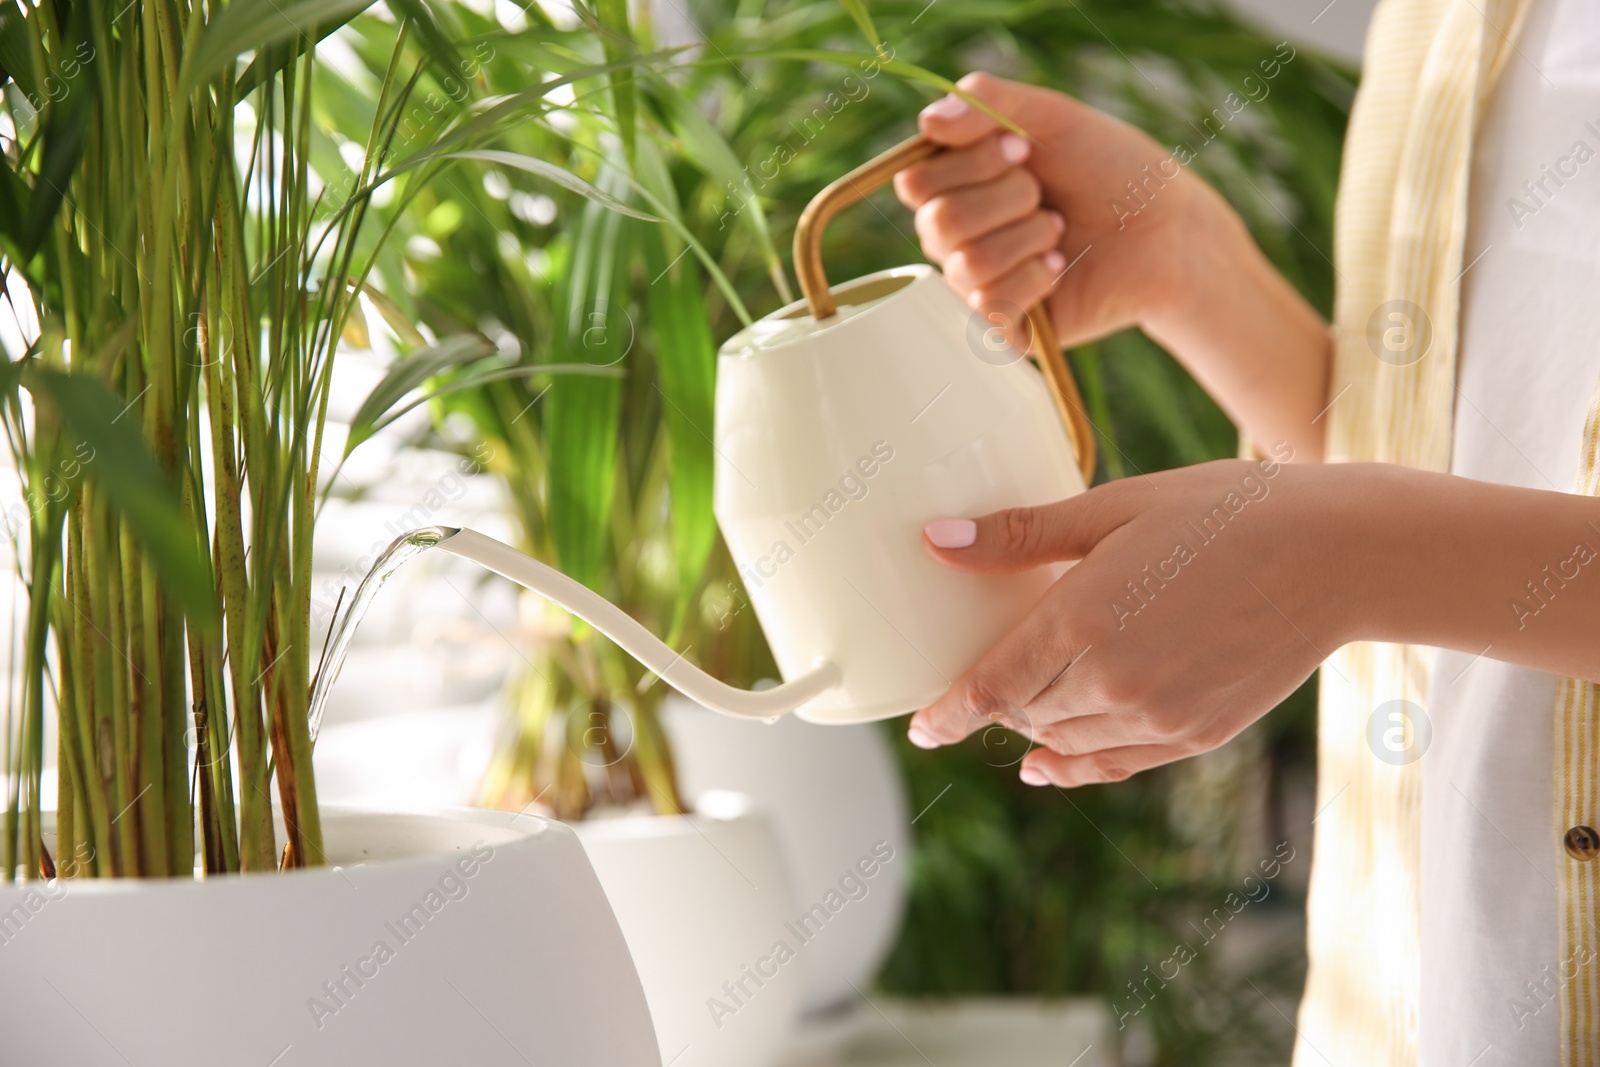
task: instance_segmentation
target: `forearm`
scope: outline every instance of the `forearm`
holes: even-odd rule
[[[1146,333],[1175,356],[1251,439],[1263,448],[1284,440],[1294,448],[1297,461],[1316,462],[1322,458],[1324,422],[1320,418],[1327,403],[1332,344],[1327,324],[1264,256],[1233,209],[1208,188],[1183,240],[1183,292],[1148,311],[1141,323]]]
[[[1363,487],[1345,509],[1330,509],[1330,519],[1346,526],[1321,544],[1341,545],[1342,565],[1326,572],[1346,587],[1329,595],[1349,595],[1340,638],[1416,643],[1463,651],[1563,675],[1600,681],[1600,498],[1508,487],[1452,476],[1364,463],[1350,466],[1352,488]]]

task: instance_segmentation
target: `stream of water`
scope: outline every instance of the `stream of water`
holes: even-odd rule
[[[395,539],[383,552],[358,585],[347,609],[332,621],[319,670],[316,675],[309,700],[308,717],[310,738],[314,742],[318,734],[329,694],[340,673],[356,630],[383,584],[406,562],[440,543],[458,531],[448,527],[427,527],[410,531]]]

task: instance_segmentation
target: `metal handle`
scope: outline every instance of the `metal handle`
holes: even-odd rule
[[[900,170],[938,154],[943,147],[919,135],[899,144],[826,186],[812,199],[800,216],[794,236],[794,265],[800,286],[813,317],[820,321],[837,313],[837,304],[827,282],[821,256],[822,233],[827,224],[842,209],[862,199],[891,180]],[[1060,413],[1086,485],[1092,482],[1096,459],[1094,430],[1085,412],[1081,396],[1055,336],[1047,310],[1042,303],[1030,307],[1026,312],[1031,331],[1029,354],[1034,356],[1042,371]]]

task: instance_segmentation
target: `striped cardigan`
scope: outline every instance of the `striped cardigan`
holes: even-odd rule
[[[1468,184],[1475,124],[1518,31],[1529,0],[1382,0],[1374,16],[1345,152],[1337,214],[1335,261],[1339,278],[1327,450],[1331,461],[1383,461],[1434,471],[1447,471],[1451,453],[1462,254],[1467,230]],[[1309,903],[1310,972],[1299,1019],[1295,1067],[1413,1067],[1417,1060],[1420,965],[1420,762],[1398,767],[1372,758],[1364,742],[1367,715],[1385,700],[1427,701],[1428,649],[1361,642],[1338,651],[1322,673],[1315,856]],[[1600,1064],[1600,917],[1600,866],[1594,848],[1565,849],[1559,829],[1551,842],[1560,872],[1561,956],[1574,974],[1561,988],[1563,1065],[1576,1067]],[[1565,679],[1560,686],[1555,716],[1555,824],[1562,829],[1600,826],[1600,707],[1596,685]],[[1392,301],[1425,315],[1433,334],[1426,357],[1403,366],[1375,359],[1366,335],[1375,311]],[[1600,496],[1600,396],[1589,414],[1577,491]]]

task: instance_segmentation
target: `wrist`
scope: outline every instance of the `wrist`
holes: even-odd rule
[[[1326,405],[1333,341],[1326,322],[1264,256],[1238,214],[1219,194],[1196,179],[1199,191],[1188,210],[1173,252],[1176,263],[1171,286],[1143,309],[1140,322],[1145,333],[1177,358],[1242,430],[1263,447],[1282,442],[1292,445],[1298,460],[1311,463],[1322,459],[1325,424],[1318,420]]]
[[[1188,185],[1171,249],[1171,269],[1152,278],[1155,283],[1139,307],[1139,327],[1153,338],[1203,335],[1210,332],[1220,312],[1235,300],[1240,283],[1259,274],[1254,261],[1261,256],[1244,223],[1232,206],[1207,183],[1185,172]]]
[[[1335,623],[1340,641],[1367,640],[1428,645],[1477,653],[1491,647],[1490,655],[1538,666],[1558,648],[1564,621],[1582,619],[1574,631],[1592,635],[1600,608],[1600,595],[1580,580],[1600,551],[1600,503],[1576,494],[1520,488],[1378,463],[1329,466],[1347,484],[1330,499],[1344,501],[1345,507],[1330,507],[1324,519],[1344,604]]]
[[[1429,603],[1438,556],[1438,517],[1434,481],[1441,476],[1384,463],[1351,463],[1319,466],[1313,475],[1319,484],[1318,505],[1307,525],[1316,553],[1325,563],[1316,597],[1326,605],[1325,632],[1333,648],[1363,640],[1402,642],[1417,640],[1416,607]]]

